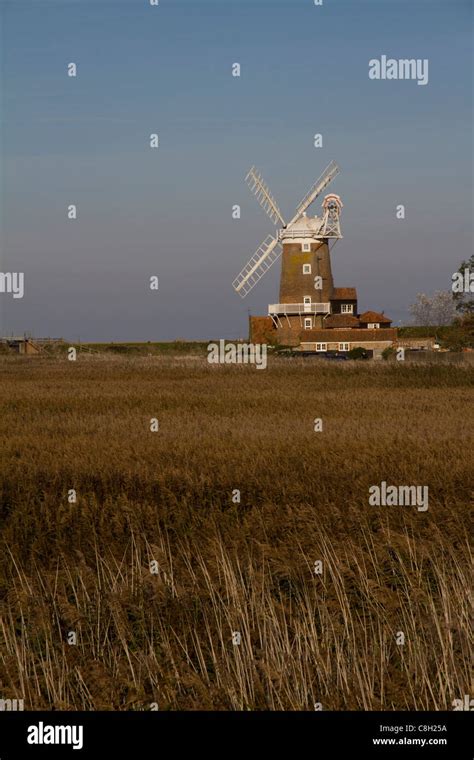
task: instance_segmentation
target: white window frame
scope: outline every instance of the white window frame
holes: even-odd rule
[[[327,343],[316,343],[316,352],[326,352],[327,350]]]
[[[304,329],[312,329],[313,325],[312,324],[312,318],[310,317],[305,317],[304,320]]]
[[[368,323],[368,329],[379,329],[380,327],[380,323]]]
[[[301,250],[304,252],[310,252],[311,250],[311,244],[308,242],[303,242],[301,245]]]
[[[339,342],[339,346],[338,350],[341,351],[349,351],[350,349],[350,344],[347,342],[341,342],[340,344]]]
[[[303,264],[302,271],[304,275],[309,274],[311,274],[311,264],[305,263],[307,264]]]
[[[348,304],[345,303],[341,304],[341,313],[346,314],[352,314],[353,312],[353,304]]]

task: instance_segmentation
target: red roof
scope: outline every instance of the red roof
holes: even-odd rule
[[[369,329],[365,328],[357,329],[349,329],[337,331],[330,329],[322,329],[314,328],[311,330],[305,330],[300,333],[300,339],[306,342],[326,342],[330,343],[339,342],[352,342],[383,341],[387,340],[394,342],[397,338],[397,328],[389,328]]]
[[[357,292],[355,287],[341,287],[337,288],[334,288],[330,300],[357,300]]]
[[[360,327],[360,323],[358,319],[354,316],[350,314],[331,314],[325,319],[323,323],[325,328],[351,328]]]
[[[389,324],[393,321],[388,316],[374,311],[367,311],[362,314],[359,317],[360,322],[365,323],[387,323]]]

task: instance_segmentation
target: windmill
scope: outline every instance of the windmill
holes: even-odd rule
[[[268,235],[232,283],[236,292],[243,298],[248,294],[281,255],[284,243],[305,238],[314,242],[322,242],[332,238],[338,239],[342,237],[340,228],[339,217],[342,206],[339,196],[332,194],[326,196],[323,202],[323,216],[310,219],[306,224],[301,225],[306,218],[306,211],[339,172],[339,168],[335,162],[331,161],[319,178],[297,206],[295,213],[290,222],[286,224],[279,208],[267,185],[258,171],[252,166],[245,179],[248,185],[262,207],[275,225],[280,225],[277,235]]]
[[[342,203],[338,195],[331,193],[324,195],[321,216],[309,216],[306,211],[340,171],[335,162],[331,162],[298,205],[291,220],[286,223],[274,197],[259,172],[252,166],[246,177],[246,181],[262,207],[278,229],[277,233],[268,235],[233,282],[235,290],[243,299],[281,255],[281,268],[279,292],[279,303],[269,304],[267,315],[249,315],[249,339],[251,343],[290,347],[296,351],[325,354],[346,354],[354,348],[364,348],[380,358],[384,349],[391,346],[396,338],[396,331],[390,328],[391,319],[370,310],[359,315],[357,291],[355,286],[335,287],[332,274],[330,250],[341,237],[340,218]]]

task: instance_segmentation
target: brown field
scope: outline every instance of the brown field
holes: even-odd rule
[[[408,366],[398,363],[337,365],[275,359],[264,372],[251,367],[210,367],[203,358],[81,358],[77,360],[0,358],[1,389],[0,698],[25,699],[25,709],[143,710],[156,703],[160,710],[313,710],[316,702],[325,710],[451,709],[452,700],[473,693],[469,678],[469,514],[473,485],[473,368],[458,366]],[[429,509],[368,505],[368,487],[384,480],[393,485],[429,485]],[[241,489],[241,504],[232,503],[232,489]],[[313,432],[316,417],[323,418],[323,433]],[[77,489],[77,503],[68,503],[68,489]],[[152,417],[159,418],[159,432],[149,432]],[[241,633],[241,645],[232,644],[232,631]],[[313,573],[317,560],[323,561],[323,575]],[[405,645],[396,644],[397,631],[405,634]],[[69,632],[76,632],[77,644],[68,644]]]

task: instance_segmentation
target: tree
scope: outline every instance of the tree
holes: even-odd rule
[[[456,315],[456,310],[452,292],[446,291],[437,291],[431,296],[421,293],[417,294],[415,303],[410,306],[409,310],[412,315],[415,324],[421,326],[432,326],[451,325]]]
[[[458,351],[467,348],[474,348],[474,313],[467,313],[456,319],[453,325],[446,329],[442,342],[444,347]]]
[[[468,262],[464,261],[460,264],[457,274],[461,276],[457,278],[461,285],[460,289],[453,274],[453,292],[452,296],[456,306],[456,310],[464,314],[469,314],[474,313],[474,299],[471,294],[474,294],[474,283],[471,282],[474,280],[474,254],[472,254]],[[466,291],[466,284],[468,288]]]

